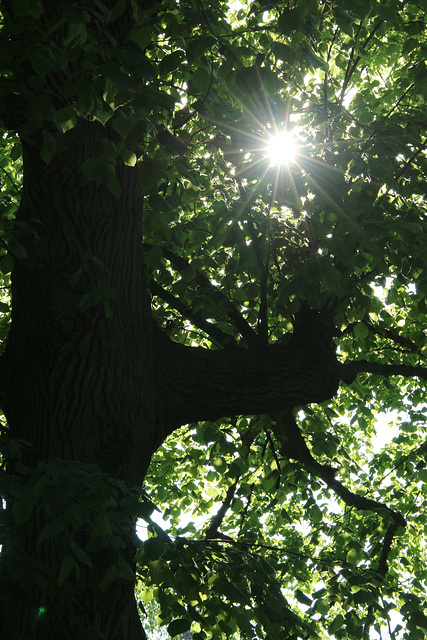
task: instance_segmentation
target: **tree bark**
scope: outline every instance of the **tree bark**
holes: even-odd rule
[[[287,409],[313,402],[322,402],[334,396],[337,391],[339,382],[339,365],[335,356],[335,348],[332,343],[325,349],[320,343],[307,339],[307,345],[278,344],[248,349],[225,349],[214,351],[171,344],[167,350],[168,364],[160,381],[161,396],[168,399],[164,406],[163,422],[173,427],[183,424],[205,420],[214,420],[226,416],[268,413],[283,409]]]
[[[12,326],[6,351],[2,359],[2,402],[8,421],[10,438],[24,443],[21,460],[8,459],[8,472],[19,473],[23,466],[36,468],[39,463],[59,459],[97,465],[106,475],[125,480],[130,487],[141,485],[152,454],[163,438],[158,421],[158,399],[153,371],[156,330],[152,321],[144,282],[141,237],[142,203],[136,197],[136,171],[123,165],[116,168],[123,195],[117,201],[104,184],[99,186],[84,177],[80,166],[91,154],[92,141],[73,134],[68,139],[71,150],[56,156],[47,167],[41,160],[36,147],[24,147],[25,180],[21,205],[17,218],[20,231],[18,238],[28,257],[15,259],[12,288],[13,302]],[[65,537],[55,537],[46,544],[38,544],[37,539],[47,522],[41,510],[20,526],[15,523],[15,541],[2,549],[0,574],[1,594],[0,637],[27,638],[73,638],[78,629],[98,628],[109,639],[144,638],[133,596],[133,583],[119,579],[103,592],[98,583],[115,559],[115,553],[94,553],[92,569],[82,566],[80,580],[72,587],[73,577],[63,589],[74,594],[55,612],[55,603],[51,598],[64,556],[70,552]],[[27,570],[24,584],[15,583],[14,569],[19,563],[20,554],[46,568],[46,584],[40,587]],[[111,306],[111,318],[107,314],[102,300],[86,310],[81,309],[81,300],[92,291],[104,291],[107,284],[115,293],[115,300],[106,300]],[[123,556],[131,566],[134,552],[130,540],[124,540]],[[36,613],[41,606],[46,612],[47,625],[34,626]]]

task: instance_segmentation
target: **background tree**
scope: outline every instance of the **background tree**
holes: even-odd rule
[[[52,3],[32,0],[3,1],[1,29],[2,209],[2,337],[8,339],[1,360],[1,402],[7,422],[2,435],[2,548],[0,570],[0,636],[7,638],[99,638],[136,640],[144,637],[133,593],[137,574],[140,614],[144,620],[144,601],[158,600],[161,620],[172,637],[192,628],[194,640],[209,638],[424,638],[426,578],[424,495],[427,478],[424,435],[426,270],[425,3],[377,0],[258,2],[237,5],[211,0]],[[265,150],[273,134],[293,128],[299,149],[294,162],[272,166]],[[376,446],[377,417],[389,414],[399,429],[384,448]],[[136,518],[143,520],[150,536],[141,546],[135,535]],[[153,518],[156,506],[164,512],[170,530],[164,531]],[[10,329],[7,305],[10,277],[12,306]]]

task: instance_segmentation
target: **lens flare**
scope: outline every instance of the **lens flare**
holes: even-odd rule
[[[293,161],[295,158],[297,150],[297,144],[294,135],[288,131],[284,131],[279,133],[272,135],[267,146],[267,153],[266,153],[271,165],[282,165]]]

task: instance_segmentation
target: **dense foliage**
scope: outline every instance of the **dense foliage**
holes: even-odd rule
[[[70,131],[96,125],[97,142],[82,168],[87,180],[105,187],[119,201],[122,186],[114,171],[118,159],[138,172],[139,195],[143,196],[143,239],[148,284],[155,321],[173,341],[198,348],[253,348],[294,339],[301,345],[324,339],[311,334],[310,322],[293,332],[309,309],[326,316],[343,370],[341,387],[329,401],[269,415],[241,416],[182,426],[172,433],[152,457],[139,513],[148,535],[137,554],[138,594],[144,623],[144,602],[159,602],[159,620],[173,636],[191,628],[195,640],[231,638],[308,638],[421,640],[427,633],[427,525],[424,508],[427,479],[425,424],[427,249],[426,59],[425,2],[358,0],[224,2],[216,0],[165,0],[155,3],[119,0],[112,8],[97,0],[47,11],[43,3],[18,0],[5,9],[0,41],[4,130],[1,149],[1,338],[6,339],[9,323],[8,292],[13,261],[27,257],[19,235],[29,231],[13,221],[19,202],[22,175],[21,144],[15,132],[14,98],[19,94],[26,123],[18,132],[27,145],[42,137],[41,158],[48,167],[57,153],[67,153]],[[77,465],[65,473],[59,461],[44,465],[15,495],[14,519],[21,524],[46,485],[64,488],[71,473],[79,492],[88,470]],[[114,313],[115,291],[108,285],[105,266],[90,254],[79,272],[93,275],[94,286],[80,302],[83,312],[102,304],[107,317]],[[280,129],[294,130],[299,148],[295,161],[273,167],[265,153],[269,138]],[[75,539],[58,580],[64,584],[72,570],[90,564],[91,542],[84,549]],[[85,514],[106,503],[101,475],[94,474],[79,505]],[[80,515],[55,520],[41,538],[75,534]],[[119,502],[127,487],[115,482],[116,505],[134,514],[134,500]],[[128,565],[113,566],[102,587],[115,577],[127,578]],[[105,517],[109,535],[116,535],[115,512]],[[4,493],[12,487],[4,468]],[[31,233],[42,233],[36,222]]]

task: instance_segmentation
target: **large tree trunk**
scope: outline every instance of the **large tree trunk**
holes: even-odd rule
[[[56,156],[48,167],[41,161],[37,148],[26,147],[24,155],[25,183],[18,219],[21,231],[18,238],[28,257],[16,259],[13,274],[13,311],[10,338],[2,363],[2,383],[3,403],[12,439],[24,442],[21,461],[8,459],[9,472],[21,472],[23,464],[30,467],[56,459],[96,465],[108,476],[125,480],[129,486],[141,486],[151,455],[162,439],[158,418],[157,395],[153,373],[155,335],[144,282],[141,237],[141,201],[136,199],[136,171],[123,165],[116,168],[123,195],[116,201],[105,185],[98,186],[84,177],[81,166],[90,152],[91,141],[69,135],[71,150]],[[64,556],[71,553],[66,536],[57,536],[38,545],[37,539],[48,518],[40,509],[20,526],[15,526],[14,543],[5,546],[2,553],[0,633],[1,638],[72,638],[78,629],[98,628],[109,639],[127,638],[131,640],[143,637],[133,597],[132,581],[116,580],[103,592],[98,587],[106,571],[116,558],[114,552],[103,549],[92,557],[92,571],[83,565],[79,582],[72,573],[62,586],[66,597],[56,613],[52,596]],[[20,556],[40,564],[46,572],[46,584],[40,589],[25,575],[25,584],[13,583]],[[81,308],[81,299],[93,290],[105,294],[106,284],[116,292],[115,300],[106,298],[85,310]],[[125,559],[132,565],[134,549],[130,538],[123,552]],[[62,517],[67,504],[58,502],[56,516]],[[45,612],[34,627],[39,607]],[[103,300],[111,306],[111,314],[106,313]]]

